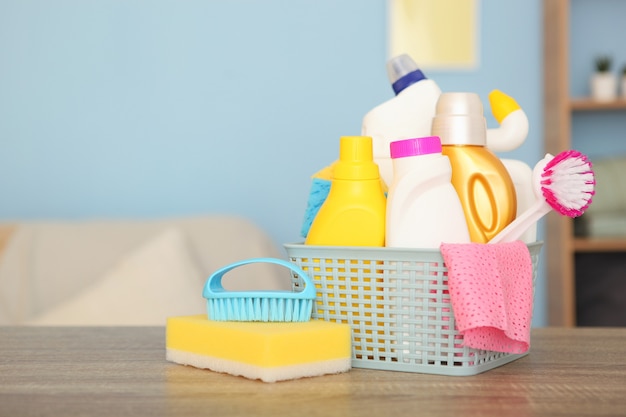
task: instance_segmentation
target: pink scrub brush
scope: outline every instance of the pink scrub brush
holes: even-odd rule
[[[554,157],[548,154],[536,164],[533,170],[533,180],[537,201],[488,242],[492,243],[511,242],[516,240],[532,225],[552,209],[563,215],[570,217],[577,217],[583,214],[591,202],[595,185],[595,176],[587,156],[575,150],[569,150],[560,153]]]

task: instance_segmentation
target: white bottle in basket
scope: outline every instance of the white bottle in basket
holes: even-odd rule
[[[364,117],[362,121],[362,135],[372,137],[374,160],[378,165],[380,170],[380,176],[388,188],[393,181],[393,169],[388,147],[392,141],[431,135],[432,120],[436,113],[436,105],[442,91],[433,79],[428,79],[409,55],[403,54],[389,60],[387,64],[387,74],[396,96],[370,110]]]
[[[458,196],[451,182],[452,169],[449,159],[441,153],[442,149],[440,138],[436,136],[425,137],[395,141],[390,144],[390,153],[393,164],[393,180],[388,193],[386,217],[386,246],[391,247],[426,248],[438,248],[443,243],[470,243],[470,237],[462,205]]]

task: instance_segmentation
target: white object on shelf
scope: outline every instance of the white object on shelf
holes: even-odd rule
[[[591,92],[591,96],[594,100],[601,101],[611,101],[616,99],[617,93],[617,79],[614,73],[607,72],[596,72],[591,77],[590,84]]]
[[[489,95],[490,106],[495,119],[499,123],[500,127],[487,130],[487,147],[494,152],[509,152],[521,146],[527,138],[529,130],[529,122],[525,112],[513,98],[498,90],[493,90]],[[535,195],[532,180],[532,170],[529,165],[522,161],[513,159],[501,158],[502,162],[511,176],[516,193],[517,201],[517,217],[535,203]],[[537,241],[537,224],[533,223],[519,238],[526,243],[531,243]]]

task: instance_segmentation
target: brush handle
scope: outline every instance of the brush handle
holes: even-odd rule
[[[491,244],[507,242],[512,242],[519,239],[528,228],[539,220],[546,214],[550,212],[553,208],[542,198],[540,198],[530,207],[497,234],[487,243]]]
[[[315,286],[313,282],[306,272],[296,265],[290,262],[281,259],[273,258],[252,258],[244,260],[238,261],[223,267],[214,272],[206,281],[203,291],[203,298],[211,298],[217,296],[224,298],[265,297],[294,298],[298,299],[315,298],[316,294]],[[296,274],[304,281],[305,285],[304,290],[298,292],[292,291],[280,291],[276,290],[260,291],[227,291],[222,285],[222,279],[225,274],[238,267],[254,263],[268,263],[282,266],[290,270],[292,274]]]

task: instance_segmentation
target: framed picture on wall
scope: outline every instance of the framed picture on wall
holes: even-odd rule
[[[418,64],[420,68],[443,70],[448,69],[476,69],[479,64],[478,46],[479,42],[479,25],[478,21],[479,11],[479,0],[388,0],[388,58],[405,53],[411,56]]]

